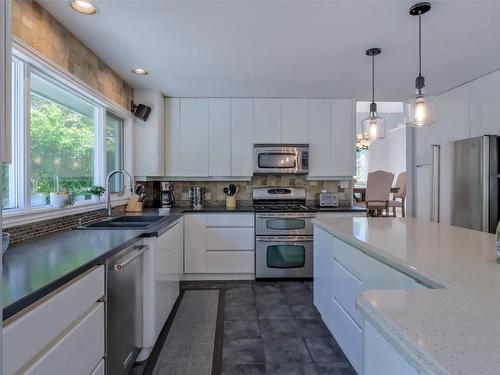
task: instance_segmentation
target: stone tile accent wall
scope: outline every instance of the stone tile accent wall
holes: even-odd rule
[[[30,46],[61,67],[71,73],[121,106],[128,109],[132,98],[133,92],[131,88],[95,54],[36,2],[32,0],[13,0],[12,13],[12,32],[14,36],[20,39]]]
[[[4,231],[11,234],[11,243],[13,243],[39,236],[45,235],[67,229],[76,227],[80,218],[85,218],[81,221],[85,224],[105,218],[107,214],[106,209],[99,209],[93,211],[85,212],[77,214],[64,216],[47,220],[35,222],[33,223],[5,228]],[[125,213],[125,209],[126,205],[122,205],[113,207],[113,215],[119,215]]]
[[[339,193],[339,204],[342,206],[350,206],[352,194],[352,181],[347,189],[340,188],[340,181],[309,181],[303,176],[281,175],[283,176],[254,176],[251,181],[222,182],[214,181],[178,181],[174,182],[174,192],[177,207],[189,207],[188,191],[191,186],[204,186],[206,190],[206,200],[205,205],[209,207],[224,206],[226,197],[222,189],[232,183],[236,185],[240,185],[240,191],[236,197],[238,206],[252,206],[252,187],[267,186],[302,187],[306,188],[306,199],[309,205],[316,205],[317,194],[323,190]],[[145,204],[146,207],[156,207],[159,203],[159,183],[150,181],[145,183],[147,198]]]

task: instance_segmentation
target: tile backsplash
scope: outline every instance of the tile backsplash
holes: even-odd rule
[[[15,243],[24,240],[39,236],[45,235],[67,229],[73,228],[77,226],[80,218],[83,224],[103,219],[107,216],[107,212],[105,208],[76,214],[68,215],[41,221],[33,222],[33,223],[14,226],[2,229],[6,232],[10,233],[11,237],[11,243]],[[124,214],[126,205],[121,205],[113,207],[113,215],[117,215]]]
[[[280,176],[256,176],[252,177],[251,181],[237,181],[233,182],[229,181],[174,181],[174,193],[177,207],[186,207],[190,206],[188,194],[190,186],[201,186],[205,187],[205,204],[207,207],[214,206],[224,206],[226,196],[222,189],[232,183],[236,185],[240,185],[240,191],[236,197],[238,206],[252,206],[252,191],[253,187],[267,186],[304,187],[306,190],[306,199],[310,205],[316,204],[317,194],[324,190],[331,192],[335,192],[339,194],[339,205],[344,206],[350,206],[352,194],[352,181],[349,181],[349,188],[340,188],[340,181],[322,180],[324,181],[308,181],[305,176],[295,175],[284,175]],[[159,206],[159,196],[160,182],[147,181],[149,182],[140,182],[145,184],[147,197],[145,204],[146,207],[155,207]]]

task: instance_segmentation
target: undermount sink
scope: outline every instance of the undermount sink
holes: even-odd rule
[[[135,229],[133,228],[147,229],[155,225],[159,222],[165,219],[165,217],[159,216],[122,216],[117,218],[108,219],[94,223],[79,227],[79,229]]]

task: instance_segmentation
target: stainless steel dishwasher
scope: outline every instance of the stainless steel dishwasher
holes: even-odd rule
[[[139,242],[123,250],[108,260],[107,269],[107,363],[108,375],[128,374],[139,354],[142,341],[143,327],[143,253],[148,250],[148,246],[144,246]]]

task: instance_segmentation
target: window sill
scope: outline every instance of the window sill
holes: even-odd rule
[[[51,206],[27,209],[15,209],[2,212],[2,225],[3,229],[15,226],[22,225],[45,220],[92,211],[106,208],[106,202],[95,202],[83,203],[77,202],[74,206],[59,208],[49,207]],[[127,197],[117,197],[112,199],[111,203],[113,207],[127,203],[129,198]]]

